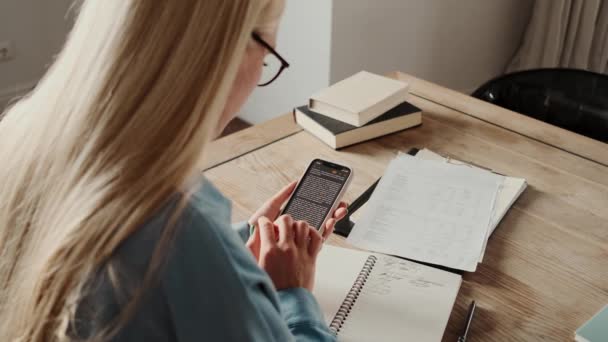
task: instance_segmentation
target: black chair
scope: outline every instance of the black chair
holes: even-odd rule
[[[536,69],[504,75],[487,82],[474,92],[472,96],[477,98],[574,132],[604,142],[608,142],[608,76],[588,71],[572,69]]]

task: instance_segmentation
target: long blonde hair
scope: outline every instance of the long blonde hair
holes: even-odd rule
[[[67,328],[87,278],[110,257],[119,244],[127,238],[173,194],[181,192],[187,179],[195,173],[194,167],[214,133],[252,31],[273,26],[282,8],[282,0],[180,0],[176,1],[112,0],[86,0],[81,6],[79,16],[63,50],[36,89],[9,109],[0,124],[0,341],[50,341],[69,340]]]

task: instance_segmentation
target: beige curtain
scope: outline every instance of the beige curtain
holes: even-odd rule
[[[536,68],[557,67],[583,69],[608,74],[608,0],[536,0],[531,18],[526,31],[522,44],[508,67],[507,72]]]

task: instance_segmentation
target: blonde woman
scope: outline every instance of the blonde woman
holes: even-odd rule
[[[283,0],[190,0],[168,1],[136,0],[84,0],[66,46],[35,90],[8,110],[0,123],[0,341],[199,341],[203,340],[246,341],[334,340],[311,293],[316,257],[324,238],[304,222],[295,222],[288,216],[277,217],[279,209],[294,187],[291,183],[250,218],[257,228],[246,244],[230,225],[230,203],[194,168],[209,142],[228,123],[259,81],[265,57],[278,55],[273,48]],[[345,216],[345,208],[339,208],[326,228],[329,235],[336,220]],[[287,64],[280,58],[282,70]]]

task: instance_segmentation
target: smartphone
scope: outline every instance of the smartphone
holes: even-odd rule
[[[315,159],[310,163],[284,208],[281,214],[289,214],[296,220],[302,220],[307,222],[318,230],[322,234],[327,220],[331,217],[352,178],[353,171],[348,167],[320,159]]]

